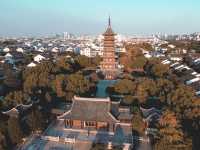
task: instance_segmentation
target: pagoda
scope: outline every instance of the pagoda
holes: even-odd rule
[[[101,71],[102,71],[104,75],[106,80],[111,80],[115,79],[117,72],[117,63],[115,57],[115,35],[116,35],[113,31],[111,27],[111,21],[109,16],[107,31],[103,34],[104,38],[104,45],[103,56],[103,60],[100,65]]]

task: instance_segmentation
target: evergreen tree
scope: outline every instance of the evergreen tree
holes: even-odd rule
[[[8,121],[8,132],[9,138],[10,138],[12,143],[15,144],[16,144],[20,143],[23,137],[23,133],[21,129],[20,123],[18,118],[12,117],[10,117]]]

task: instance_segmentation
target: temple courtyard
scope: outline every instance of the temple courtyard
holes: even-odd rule
[[[133,140],[131,135],[127,136],[124,133],[120,128],[117,129],[115,133],[110,132],[94,131],[90,131],[78,129],[69,129],[63,128],[63,122],[56,122],[51,124],[47,130],[41,135],[34,138],[33,141],[28,144],[26,144],[20,149],[27,150],[50,150],[65,150],[83,150],[87,150],[91,148],[92,147],[92,143],[100,143],[104,144],[109,145],[109,143],[114,143],[118,145],[124,145],[124,147],[129,145],[132,141]]]

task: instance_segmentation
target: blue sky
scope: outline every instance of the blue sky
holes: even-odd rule
[[[107,24],[107,19],[109,14],[111,15],[113,30],[118,33],[131,35],[136,34],[168,33],[190,33],[200,31],[200,0],[0,0],[0,36],[39,36],[52,35],[57,33],[61,33],[65,31],[77,34],[99,34],[103,32]]]

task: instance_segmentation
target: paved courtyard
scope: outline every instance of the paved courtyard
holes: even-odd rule
[[[132,138],[131,135],[126,135],[123,130],[124,129],[118,128],[117,127],[115,134],[111,132],[94,131],[90,131],[88,136],[88,132],[87,130],[77,129],[72,129],[64,128],[64,124],[62,121],[58,121],[58,122],[49,127],[44,134],[46,136],[48,136],[59,137],[76,139],[78,141],[94,141],[99,142],[106,143],[109,141],[115,142],[118,143],[130,143]]]
[[[46,141],[38,137],[39,138],[34,139],[34,141],[28,145],[21,149],[28,150],[72,150],[74,145],[72,144],[65,144],[60,142]]]
[[[108,144],[108,142],[119,143],[117,144],[129,143],[133,140],[131,136],[124,135],[122,130],[118,128],[114,135],[112,132],[92,131],[90,131],[88,136],[88,131],[86,130],[72,129],[63,128],[64,126],[62,121],[59,121],[55,123],[49,126],[49,127],[44,133],[42,136],[39,136],[32,140],[32,142],[26,145],[25,145],[20,149],[27,150],[73,150],[71,149],[76,150],[81,145],[83,150],[84,149],[86,150],[91,147],[93,142]],[[46,140],[41,137],[59,137],[59,139],[69,138],[70,139],[75,139],[75,143],[67,143],[60,141],[56,142],[58,141]]]

